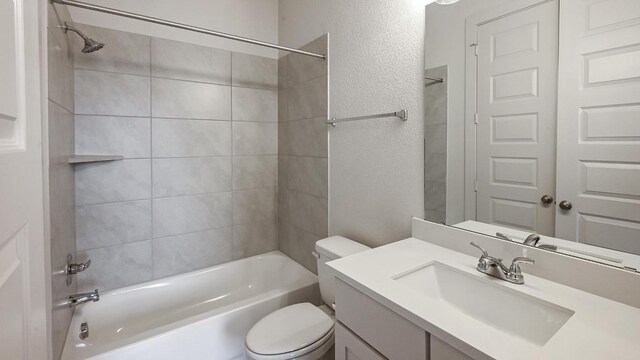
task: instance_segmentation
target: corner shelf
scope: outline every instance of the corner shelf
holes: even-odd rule
[[[105,162],[123,160],[123,156],[119,155],[75,155],[68,158],[68,163],[73,165],[74,164],[88,163],[97,162]]]

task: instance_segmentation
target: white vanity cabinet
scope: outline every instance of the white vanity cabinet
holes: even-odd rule
[[[379,360],[383,359],[414,360],[472,360],[468,356],[434,336],[430,336],[427,332],[341,280],[337,279],[335,291],[336,297],[336,317],[338,321],[335,334],[336,360]]]
[[[383,358],[409,360],[422,360],[429,359],[429,336],[424,330],[337,278],[335,291],[336,297],[336,318],[348,331],[336,331],[336,359],[350,359],[347,355],[351,352],[360,359],[378,359]],[[371,353],[366,353],[366,349],[376,349]],[[358,350],[363,356],[358,355]]]

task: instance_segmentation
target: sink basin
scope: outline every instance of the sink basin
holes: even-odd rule
[[[520,292],[490,280],[481,278],[439,262],[432,262],[391,277],[424,296],[440,303],[445,306],[450,306],[463,313],[499,331],[513,335],[539,346],[543,346],[567,322],[574,312],[568,309]]]

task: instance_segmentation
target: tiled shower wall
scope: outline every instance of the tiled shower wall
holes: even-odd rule
[[[289,54],[278,60],[280,93],[279,100],[279,167],[278,171],[279,187],[278,212],[279,246],[280,250],[310,270],[317,273],[316,259],[312,255],[316,241],[327,236],[328,231],[328,138],[326,121],[328,112],[328,61],[296,54]],[[326,34],[301,48],[308,51],[327,54],[328,38]]]
[[[61,28],[65,21],[70,21],[70,16],[65,6],[51,5],[48,9],[47,46],[48,50],[48,96],[49,198],[51,261],[52,323],[52,336],[53,358],[58,360],[61,355],[73,311],[64,304],[69,295],[76,293],[77,287],[75,280],[70,286],[66,286],[66,278],[61,272],[65,267],[67,253],[75,255],[74,178],[72,166],[68,164],[68,159],[74,152],[74,120],[73,65],[74,57],[70,41]]]
[[[425,134],[424,138],[425,150],[425,171],[424,175],[425,179],[424,189],[425,219],[433,222],[444,223],[446,218],[447,141],[447,65],[426,70],[424,75],[435,78],[442,78],[444,82],[436,82],[429,80],[425,80]]]
[[[92,267],[78,276],[80,290],[107,290],[194,270],[277,249],[278,71],[275,60],[96,27],[79,26],[87,35],[107,44],[103,50],[87,55],[77,54],[75,63],[76,149],[77,154],[124,155],[123,161],[75,165],[77,256],[82,260],[92,258]],[[77,42],[77,53],[83,44]]]

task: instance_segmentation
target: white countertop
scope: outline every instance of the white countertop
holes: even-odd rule
[[[526,265],[522,266],[525,279],[525,285],[515,285],[476,271],[477,258],[460,253],[414,238],[401,241],[330,262],[330,266],[337,270],[339,278],[425,330],[475,359],[618,359],[640,360],[640,309],[527,274]],[[451,307],[432,302],[426,302],[423,295],[392,279],[393,276],[432,262],[437,261],[463,271],[472,276],[479,277],[574,311],[573,315],[548,342],[541,347],[508,333],[500,331],[469,316],[460,311],[451,311]],[[513,321],[518,322],[518,315],[513,313]]]

